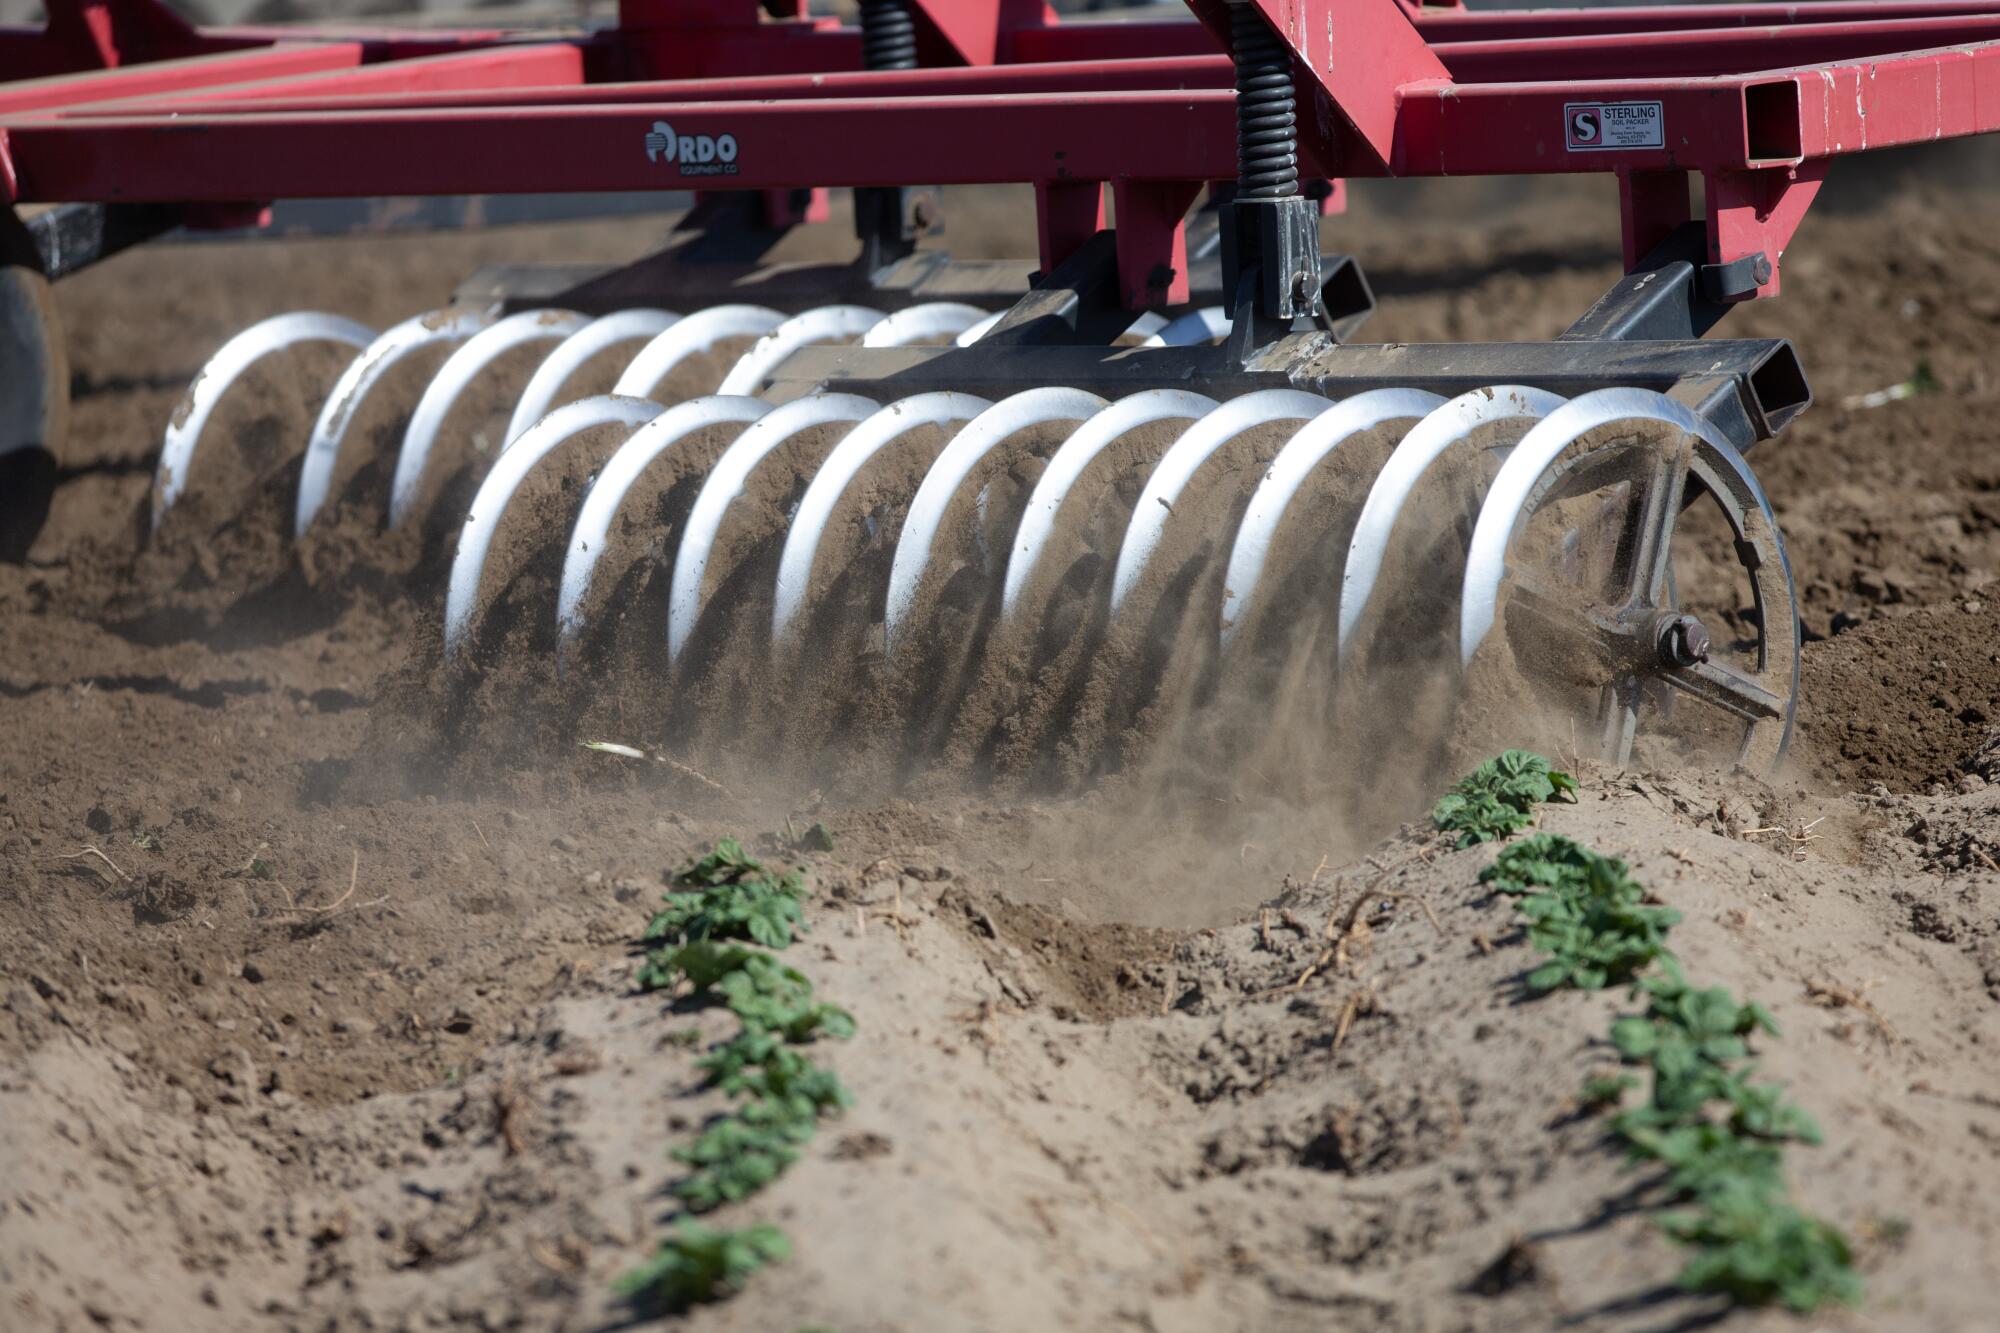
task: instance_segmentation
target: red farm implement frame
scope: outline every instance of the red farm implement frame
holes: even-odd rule
[[[1199,22],[1060,23],[1035,0],[921,0],[914,4],[916,69],[863,70],[862,32],[754,0],[626,0],[616,29],[553,40],[498,31],[192,29],[149,0],[52,0],[46,29],[0,29],[0,177],[11,203],[182,204],[199,221],[275,198],[642,190],[693,185],[744,191],[1031,181],[1040,193],[1043,269],[1052,268],[1099,229],[1103,183],[1114,191],[1129,305],[1187,298],[1180,221],[1200,186],[1236,176],[1237,132],[1224,0],[1190,0]],[[1614,171],[1621,184],[1628,265],[1690,219],[1689,176],[1703,177],[1708,255],[1732,298],[1776,294],[1783,249],[1835,155],[1987,131],[2000,123],[2000,5],[1949,0],[1500,12],[1407,8],[1393,0],[1248,0],[1288,45],[1301,98],[1297,149],[1307,178]],[[670,126],[689,154],[646,151],[655,125]]]

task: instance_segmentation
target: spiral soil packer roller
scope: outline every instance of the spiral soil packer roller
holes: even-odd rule
[[[380,331],[327,312],[289,313],[247,329],[213,354],[164,433],[150,517],[157,534],[201,488],[216,415],[256,369],[316,346],[344,362],[290,464],[290,530],[305,538],[363,473],[381,479],[381,524],[444,534],[442,658],[474,672],[494,648],[491,609],[536,558],[560,567],[532,616],[565,672],[640,597],[658,634],[647,662],[680,690],[732,650],[764,663],[841,655],[903,673],[914,748],[965,744],[970,700],[1003,653],[1071,702],[1059,721],[1010,722],[974,746],[1107,744],[1172,688],[1190,705],[1288,692],[1380,736],[1436,695],[1446,715],[1501,661],[1576,744],[1617,765],[1658,756],[1775,766],[1797,709],[1800,629],[1782,535],[1745,456],[1811,402],[1789,342],[1706,336],[1735,305],[1778,294],[1784,250],[1836,155],[1994,129],[2000,100],[1975,95],[2000,67],[2000,4],[1872,2],[1475,12],[1378,0],[1189,0],[1193,20],[1065,24],[1026,0],[867,0],[858,31],[777,2],[626,0],[617,27],[583,36],[189,29],[144,0],[110,0],[113,42],[58,0],[49,27],[0,42],[0,176],[10,191],[3,461],[11,470],[10,544],[23,548],[60,444],[64,373],[45,281],[166,229],[256,222],[259,199],[697,189],[671,247],[619,270],[501,269],[474,274],[446,303]],[[1319,248],[1344,177],[1593,172],[1616,174],[1626,276],[1550,342],[1371,345],[1354,340],[1374,301],[1357,263]],[[1032,183],[1041,251],[1032,263],[956,262],[915,242],[937,222],[943,185]],[[825,186],[853,188],[860,253],[851,266],[760,266],[774,237],[822,212]],[[419,364],[428,376],[386,436],[353,429],[385,384]],[[505,430],[468,442],[466,401],[506,391]],[[800,690],[858,673],[786,676]]]

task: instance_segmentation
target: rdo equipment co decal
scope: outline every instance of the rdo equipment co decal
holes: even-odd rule
[[[738,143],[733,135],[678,135],[666,121],[655,121],[644,137],[644,149],[649,162],[677,164],[681,176],[728,176],[737,174]]]

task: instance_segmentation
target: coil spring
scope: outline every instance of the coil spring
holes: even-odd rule
[[[861,9],[863,68],[869,70],[914,69],[917,65],[916,28],[908,0],[864,0]]]
[[[1252,3],[1231,4],[1231,47],[1235,75],[1237,131],[1239,162],[1239,198],[1284,198],[1297,195],[1297,142],[1295,100],[1289,51]]]

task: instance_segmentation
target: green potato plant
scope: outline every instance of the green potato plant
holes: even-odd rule
[[[1795,1312],[1808,1313],[1830,1305],[1858,1305],[1863,1293],[1861,1278],[1854,1272],[1851,1246],[1836,1228],[1764,1193],[1740,1190],[1709,1199],[1702,1208],[1666,1215],[1661,1224],[1672,1238],[1696,1251],[1679,1277],[1687,1290],[1724,1295],[1738,1304],[1759,1305],[1778,1303]]]
[[[1432,817],[1439,831],[1458,834],[1458,848],[1505,838],[1532,823],[1535,805],[1564,798],[1574,802],[1578,784],[1569,774],[1555,770],[1546,758],[1525,750],[1508,750],[1479,766],[1436,803]]]
[[[709,1084],[730,1094],[805,1099],[817,1111],[839,1110],[852,1103],[851,1095],[835,1074],[814,1064],[805,1054],[791,1048],[781,1035],[762,1029],[746,1028],[735,1037],[701,1057],[696,1064],[709,1075]]]
[[[706,994],[724,978],[746,965],[753,958],[766,956],[744,945],[703,939],[651,951],[634,979],[645,990],[673,989],[686,981],[695,995]]]
[[[1508,847],[1480,876],[1481,881],[1519,899],[1518,908],[1529,921],[1529,942],[1551,957],[1528,975],[1527,984],[1533,991],[1544,992],[1567,986],[1591,991],[1630,978],[1656,962],[1670,958],[1665,942],[1668,929],[1681,919],[1677,911],[1645,904],[1646,890],[1631,877],[1624,862],[1601,855],[1562,835],[1538,832]]]
[[[674,1192],[693,1212],[706,1212],[725,1203],[740,1201],[769,1184],[797,1161],[799,1146],[808,1141],[816,1128],[817,1110],[808,1104],[803,1109],[789,1100],[760,1098],[709,1124],[692,1145],[675,1149],[672,1156],[695,1170],[675,1184]]]
[[[711,852],[689,863],[674,875],[674,886],[640,938],[646,943],[666,943],[718,939],[742,939],[773,949],[784,948],[805,931],[802,908],[805,891],[803,877],[796,871],[775,875],[749,854],[735,838],[722,838]]]
[[[735,1230],[714,1230],[685,1218],[648,1261],[617,1279],[616,1289],[629,1299],[651,1299],[668,1313],[680,1313],[698,1304],[718,1301],[741,1290],[749,1278],[766,1265],[790,1259],[791,1247],[788,1238],[777,1227],[761,1224]]]
[[[807,1042],[822,1034],[843,1040],[854,1033],[854,1020],[844,1009],[814,999],[810,982],[797,970],[784,965],[768,955],[756,955],[718,981],[716,987],[728,1005],[747,1027],[755,1027],[782,1034],[789,1042]]]
[[[1753,1082],[1752,1038],[1780,1035],[1771,1013],[1753,1002],[1740,1002],[1725,989],[1691,985],[1666,940],[1680,914],[1653,903],[1624,863],[1557,834],[1537,833],[1509,845],[1479,878],[1518,901],[1530,944],[1547,956],[1526,978],[1531,991],[1594,990],[1625,981],[1644,1010],[1615,1019],[1608,1036],[1623,1062],[1651,1076],[1592,1077],[1582,1089],[1581,1102],[1595,1109],[1616,1109],[1608,1124],[1632,1161],[1663,1167],[1662,1187],[1675,1199],[1692,1205],[1661,1217],[1662,1230],[1691,1254],[1679,1278],[1683,1288],[1748,1305],[1780,1304],[1799,1312],[1860,1301],[1863,1288],[1840,1230],[1799,1210],[1788,1197],[1782,1152],[1788,1143],[1820,1144],[1821,1128],[1774,1085]],[[1541,757],[1511,751],[1477,770],[1437,805],[1438,828],[1460,833],[1460,847],[1509,836],[1530,822],[1532,805],[1566,789]],[[1626,1095],[1643,1087],[1644,1101],[1624,1108]]]
[[[774,950],[788,946],[796,936],[805,933],[801,900],[803,884],[794,884],[795,875],[779,879],[759,878],[668,893],[641,938],[646,943],[740,938]]]
[[[703,1213],[750,1198],[794,1165],[822,1119],[852,1104],[851,1095],[835,1074],[815,1064],[799,1047],[823,1037],[844,1039],[853,1035],[856,1023],[846,1010],[816,999],[809,978],[768,951],[785,948],[804,932],[804,882],[799,874],[772,875],[733,838],[724,838],[710,852],[682,869],[641,939],[652,947],[635,978],[641,990],[680,990],[694,997],[715,996],[740,1020],[738,1033],[697,1058],[708,1084],[738,1100],[734,1109],[708,1123],[692,1143],[674,1150],[671,1156],[691,1169],[671,1187],[689,1213]],[[648,1263],[621,1279],[620,1290],[632,1298],[653,1297],[670,1310],[731,1295],[762,1265],[789,1256],[790,1244],[781,1231],[768,1226],[716,1232],[687,1221]]]

